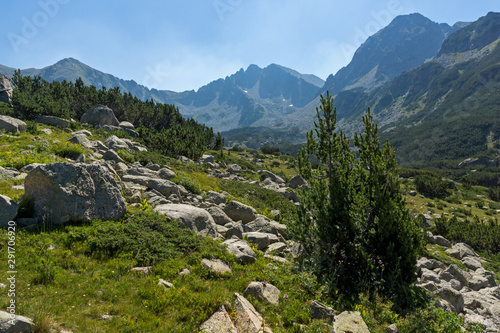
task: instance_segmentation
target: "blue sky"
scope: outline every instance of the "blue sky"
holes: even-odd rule
[[[474,21],[490,11],[500,12],[500,0],[466,0],[354,0],[348,1],[326,0],[144,0],[23,0],[2,2],[2,18],[0,22],[0,64],[17,68],[40,68],[53,64],[62,58],[73,57],[101,71],[126,79],[132,79],[149,87],[179,91],[194,89],[254,64],[264,67],[274,62],[306,74],[314,74],[324,79],[348,64],[354,51],[367,37],[388,24],[395,16],[418,12],[436,22],[452,24],[458,21]]]

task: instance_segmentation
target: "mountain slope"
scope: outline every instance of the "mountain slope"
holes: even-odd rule
[[[210,126],[219,131],[254,125],[258,120],[266,124],[271,120],[280,118],[304,106],[314,98],[318,89],[324,84],[323,80],[313,75],[304,75],[285,67],[274,64],[262,69],[255,65],[250,65],[246,71],[242,69],[236,73],[223,79],[219,79],[208,84],[195,91],[176,92],[163,90],[151,89],[138,84],[132,80],[122,80],[112,75],[103,73],[88,66],[73,58],[66,58],[53,65],[40,69],[28,69],[22,70],[23,75],[39,76],[48,81],[74,81],[80,77],[87,86],[93,85],[97,88],[105,87],[110,88],[119,87],[122,92],[129,92],[143,100],[153,99],[157,102],[176,105],[183,115],[193,118]],[[14,68],[0,66],[0,72],[11,76],[14,72]]]
[[[428,59],[434,57],[439,50],[446,36],[455,29],[446,24],[439,24],[431,21],[420,14],[411,14],[396,17],[389,25],[367,39],[356,51],[351,62],[335,74],[328,77],[322,92],[329,90],[331,94],[335,95],[345,89],[360,87],[371,89],[390,79],[395,77],[405,71],[418,66]]]
[[[369,92],[361,88],[341,91],[335,98],[335,104],[339,111],[338,116],[343,129],[351,132],[360,130],[360,119],[369,106],[381,128],[384,137],[389,139],[398,152],[398,157],[404,165],[418,167],[435,160],[453,160],[465,158],[482,153],[497,156],[500,146],[500,114],[497,109],[500,104],[500,39],[500,13],[490,13],[470,25],[450,35],[439,52],[437,57],[416,68],[403,73],[381,86]]]

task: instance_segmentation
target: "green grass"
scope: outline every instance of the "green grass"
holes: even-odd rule
[[[16,285],[19,302],[17,312],[29,317],[38,318],[46,327],[48,320],[76,332],[105,332],[109,331],[132,332],[194,332],[220,305],[232,302],[234,292],[242,293],[250,281],[268,281],[281,289],[282,295],[287,294],[289,298],[280,302],[279,306],[262,314],[268,323],[275,322],[275,332],[289,332],[296,318],[305,324],[309,324],[307,301],[319,297],[321,293],[311,276],[306,273],[294,274],[293,267],[270,262],[259,253],[257,263],[242,266],[216,242],[210,239],[196,235],[151,212],[142,212],[130,219],[120,222],[107,222],[95,221],[87,224],[57,227],[45,227],[44,231],[18,231],[16,237],[16,259],[19,273]],[[204,258],[220,258],[232,266],[233,274],[219,275],[208,271],[201,266],[200,261]],[[153,263],[153,272],[148,277],[130,271],[131,267]],[[174,283],[175,288],[167,291],[157,283],[160,277]],[[5,253],[8,233],[4,230],[0,230],[0,249]],[[0,296],[0,306],[6,307],[9,300],[6,294]],[[185,268],[191,269],[191,275],[179,276],[178,272]],[[0,272],[0,281],[5,281],[7,277],[6,269]],[[112,320],[102,320],[101,315],[112,315]],[[263,305],[254,300],[255,305],[262,309]],[[44,311],[39,311],[41,303]]]

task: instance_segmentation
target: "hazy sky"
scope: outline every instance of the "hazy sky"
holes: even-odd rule
[[[458,21],[474,21],[492,11],[500,12],[500,0],[354,0],[348,1],[322,0],[92,0],[24,0],[3,2],[0,24],[0,64],[17,68],[41,68],[53,64],[62,58],[73,57],[98,70],[151,87],[178,91],[194,89],[254,64],[264,67],[274,62],[306,74],[314,74],[324,79],[330,74],[335,73],[349,62],[355,49],[370,35],[387,25],[395,16],[418,12],[436,22],[452,24]]]

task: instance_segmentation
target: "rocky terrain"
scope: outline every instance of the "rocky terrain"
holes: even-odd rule
[[[65,162],[27,165],[20,170],[0,167],[0,178],[24,180],[22,187],[26,195],[33,199],[33,216],[19,218],[19,205],[7,196],[0,195],[0,224],[4,227],[13,219],[20,228],[34,229],[41,223],[50,222],[56,225],[79,221],[102,220],[117,220],[124,217],[129,206],[139,209],[150,207],[157,213],[178,221],[180,225],[200,235],[219,240],[241,264],[259,261],[257,251],[276,263],[285,263],[300,255],[300,249],[290,238],[285,224],[280,223],[280,211],[270,211],[273,218],[259,214],[253,207],[238,201],[227,192],[207,191],[199,195],[172,181],[177,175],[169,165],[130,163],[121,158],[119,152],[148,151],[146,147],[132,140],[110,135],[103,141],[94,141],[87,139],[93,134],[88,130],[71,131],[66,120],[55,117],[43,117],[37,121],[71,132],[70,142],[89,149],[90,153]],[[452,244],[441,236],[429,234],[429,243],[446,248],[450,257],[458,259],[468,269],[462,269],[454,264],[448,266],[438,260],[422,258],[418,262],[419,280],[418,284],[436,298],[436,306],[463,316],[466,323],[481,323],[488,332],[498,332],[500,327],[500,289],[493,273],[484,269],[481,262],[486,260],[480,257],[467,244]],[[272,328],[246,298],[250,297],[266,304],[277,304],[282,297],[280,290],[266,281],[252,281],[241,294],[235,293],[231,306],[233,310],[230,316],[224,306],[213,310],[213,314],[198,328],[203,332],[272,332]],[[213,155],[204,155],[197,164],[205,164],[211,177],[253,184],[279,193],[295,205],[301,204],[296,191],[307,185],[299,175],[293,177],[287,182],[281,177],[267,170],[258,170],[261,181],[252,180],[242,177],[242,173],[255,173],[237,164],[216,163]],[[359,311],[345,311],[339,314],[333,309],[317,301],[310,300],[311,317],[328,321],[332,332],[370,332]],[[87,123],[107,131],[121,130],[134,134],[133,124],[118,122],[110,108],[99,106],[89,110],[82,118]],[[18,315],[13,326],[9,322],[9,314],[2,311],[0,319],[0,332],[29,332],[34,322]],[[26,122],[7,116],[0,116],[0,128],[8,137],[12,133],[26,131]],[[221,274],[232,273],[232,268],[223,261],[216,259],[203,259],[200,264],[208,270]],[[157,283],[167,289],[176,287],[171,282],[160,278]],[[153,268],[148,266],[132,269],[148,276]],[[185,157],[179,156],[181,163],[196,164]],[[388,326],[386,332],[398,332],[397,326]],[[189,270],[179,273],[190,274]]]

